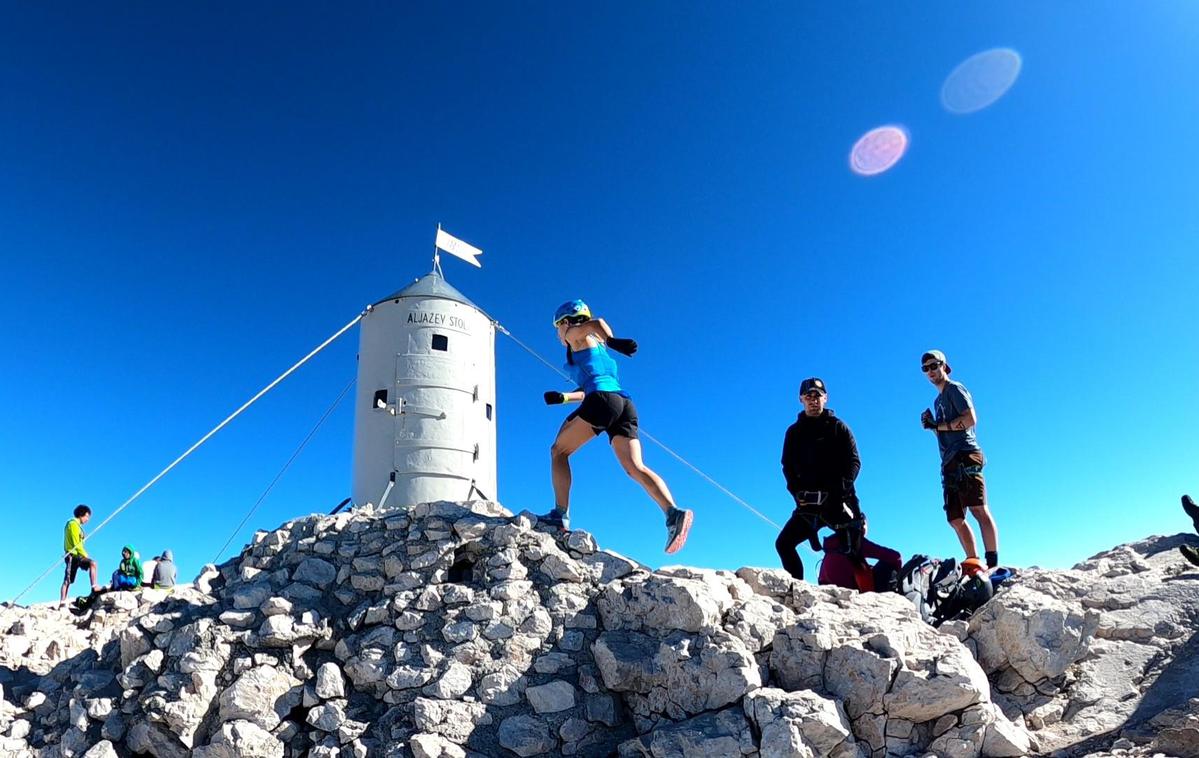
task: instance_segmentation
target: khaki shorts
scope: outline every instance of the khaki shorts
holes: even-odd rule
[[[985,464],[985,459],[981,451],[968,451],[955,454],[942,470],[942,481],[946,519],[951,522],[964,518],[966,509],[987,506],[986,486],[982,470]]]

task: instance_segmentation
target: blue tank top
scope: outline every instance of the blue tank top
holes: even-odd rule
[[[618,377],[618,369],[616,363],[602,344],[572,353],[573,364],[567,363],[564,367],[578,386],[586,393],[601,391],[623,393]]]

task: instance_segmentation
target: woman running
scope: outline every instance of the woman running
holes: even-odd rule
[[[549,513],[539,517],[541,521],[564,529],[569,528],[569,498],[571,483],[569,456],[603,431],[608,434],[613,451],[625,472],[643,487],[665,514],[667,531],[666,554],[675,553],[684,546],[693,518],[692,510],[677,508],[664,481],[643,463],[638,431],[638,418],[633,401],[620,385],[616,363],[608,352],[608,347],[630,357],[638,347],[633,340],[615,338],[612,331],[603,319],[593,319],[587,305],[580,299],[562,304],[556,311],[553,322],[560,342],[567,347],[565,368],[578,386],[577,390],[565,393],[552,391],[544,393],[545,401],[549,405],[581,401],[581,406],[567,417],[558,432],[551,449],[551,468],[556,507]]]

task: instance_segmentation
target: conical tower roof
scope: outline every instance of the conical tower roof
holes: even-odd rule
[[[376,302],[375,305],[385,302],[407,297],[426,298],[439,298],[461,303],[481,311],[481,309],[445,280],[443,276],[434,271],[416,280],[410,284],[394,293]]]

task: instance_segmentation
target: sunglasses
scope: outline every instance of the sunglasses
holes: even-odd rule
[[[938,368],[942,366],[944,362],[936,361],[931,363],[922,365],[921,367],[923,372],[929,372]]]

